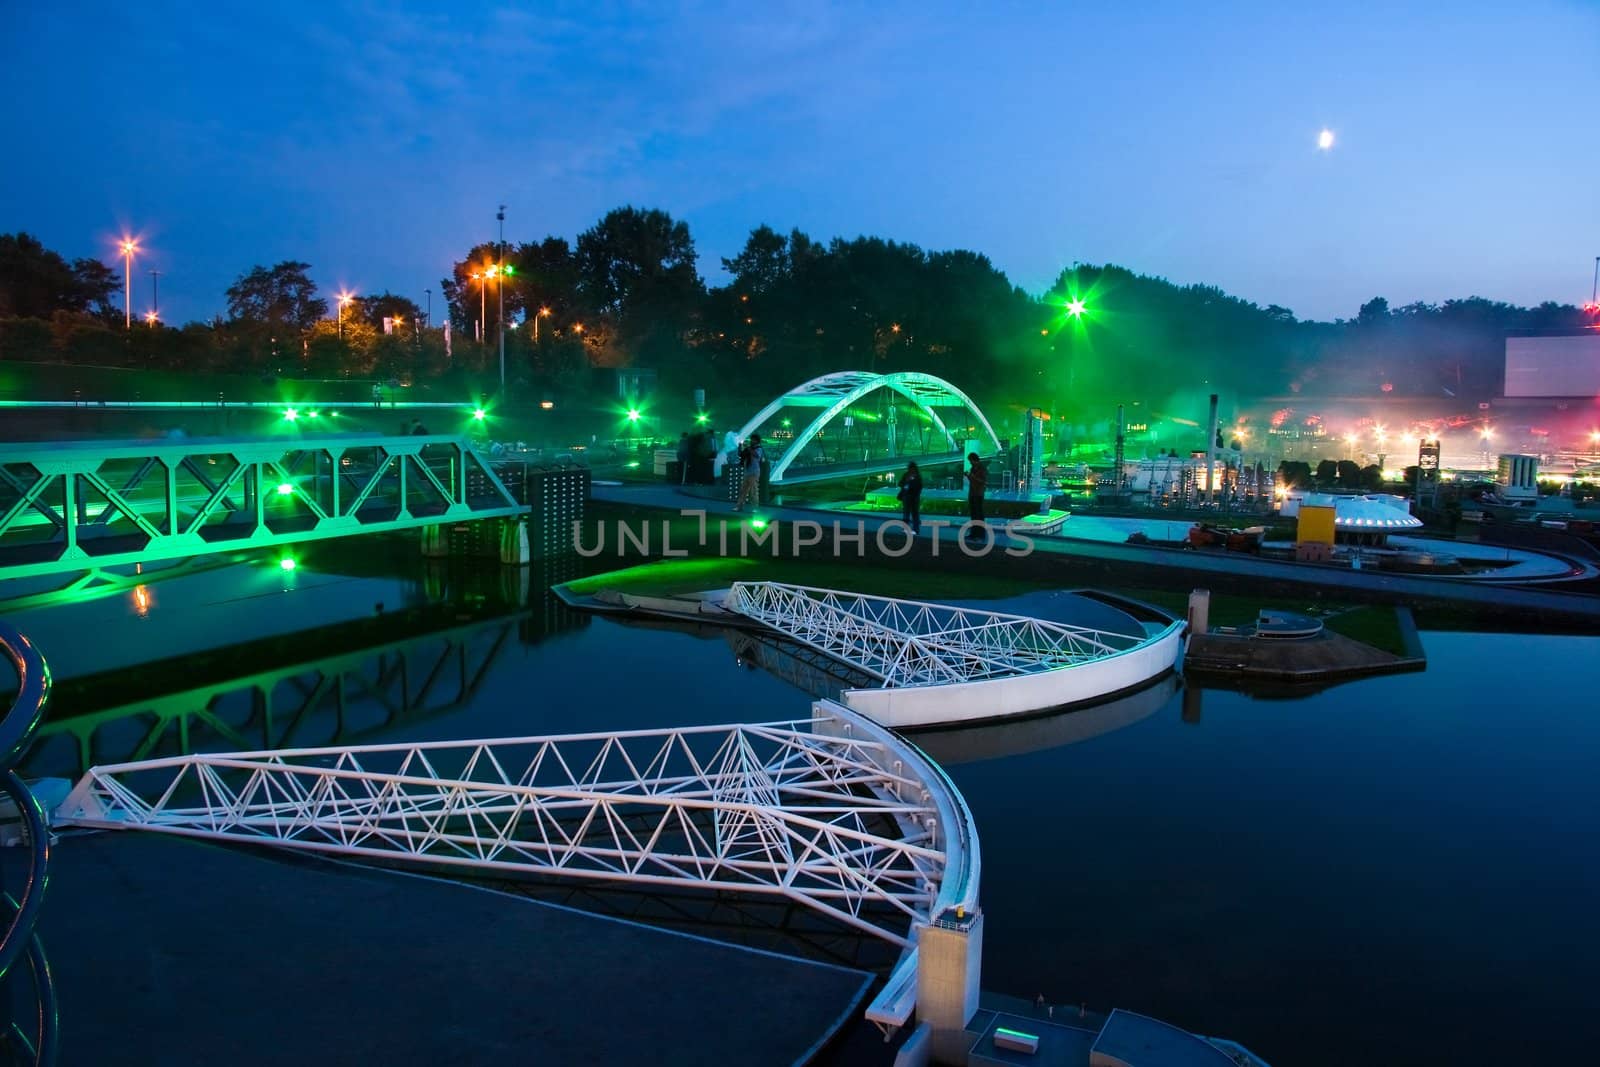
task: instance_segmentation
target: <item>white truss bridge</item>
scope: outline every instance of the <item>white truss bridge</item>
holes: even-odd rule
[[[765,624],[810,647],[845,661],[890,686],[934,685],[1004,677],[1070,666],[1137,646],[1143,637],[1046,621],[1031,617],[771,582],[734,583],[728,608]]]
[[[882,724],[901,727],[998,717],[1104,698],[1145,685],[1173,670],[1182,649],[1182,624],[1172,619],[1143,623],[1138,633],[1122,633],[1011,614],[770,582],[735,582],[721,602],[724,608],[770,627],[798,643],[840,661],[880,682],[880,688],[846,691],[844,701]]]
[[[388,861],[409,860],[432,866],[782,895],[846,924],[906,947],[915,939],[914,927],[947,906],[976,906],[977,842],[964,806],[942,773],[908,744],[846,709],[822,701],[809,720],[612,733],[193,755],[91,768],[55,813],[56,825],[143,830]]]

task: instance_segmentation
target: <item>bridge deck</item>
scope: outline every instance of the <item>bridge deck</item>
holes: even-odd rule
[[[292,1062],[697,1064],[797,1062],[853,1016],[873,979],[864,972],[773,955],[453,883],[314,860],[277,858],[172,838],[104,833],[63,839],[54,850],[50,895],[42,925],[62,1003],[63,1063],[114,1062],[132,1067],[226,1062],[244,1067]],[[292,1032],[288,1044],[269,1036]]]

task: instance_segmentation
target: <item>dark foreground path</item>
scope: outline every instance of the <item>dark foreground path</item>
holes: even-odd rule
[[[873,977],[862,972],[781,957],[438,880],[315,860],[235,850],[174,837],[128,832],[65,837],[56,844],[41,931],[60,993],[63,1063],[116,1063],[121,1065],[436,1064],[758,1065],[802,1062],[838,1025],[853,1019]]]

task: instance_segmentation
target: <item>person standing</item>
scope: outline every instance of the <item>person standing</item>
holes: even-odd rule
[[[915,461],[910,461],[902,479],[898,495],[902,505],[902,518],[915,534],[920,532],[920,500],[923,488],[923,483],[918,465]]]
[[[734,510],[737,512],[742,511],[746,500],[750,500],[753,508],[760,508],[760,483],[764,458],[759,434],[752,434],[749,440],[739,454],[742,476],[739,497]]]
[[[971,467],[964,473],[968,484],[968,500],[970,521],[975,524],[984,523],[984,496],[987,485],[987,467],[977,453],[971,453],[967,456]]]

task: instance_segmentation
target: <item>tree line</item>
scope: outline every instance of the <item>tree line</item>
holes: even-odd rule
[[[509,379],[528,388],[576,387],[591,368],[645,366],[656,370],[668,388],[708,386],[756,396],[838,369],[919,370],[948,378],[985,402],[1070,409],[1180,393],[1228,392],[1240,398],[1393,395],[1483,400],[1500,393],[1504,336],[1511,331],[1572,329],[1586,324],[1579,308],[1550,301],[1529,309],[1476,297],[1393,308],[1380,296],[1346,320],[1309,322],[1276,305],[1262,307],[1209,285],[1180,285],[1113,265],[1073,265],[1042,294],[1024,292],[978,251],[933,251],[875,236],[817,240],[802,231],[757,226],[736,255],[722,259],[723,284],[706,284],[688,225],[657,209],[614,209],[571,242],[562,236],[469,248],[440,282],[437,322],[414,299],[394,294],[361,294],[342,304],[317,290],[308,264],[292,261],[250,268],[226,290],[228,314],[208,323],[122,325],[119,273],[95,260],[68,261],[26,233],[0,235],[0,358],[325,377],[428,377],[493,370],[503,309]]]

